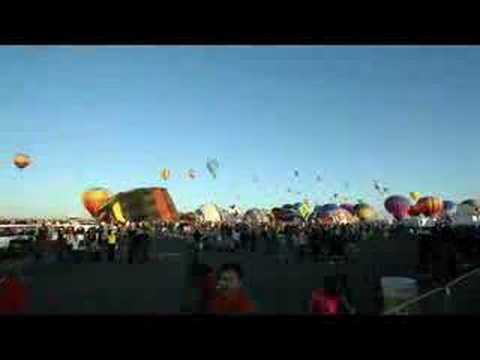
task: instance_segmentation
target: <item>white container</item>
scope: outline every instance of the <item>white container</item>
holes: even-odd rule
[[[407,301],[418,296],[418,285],[416,280],[414,279],[403,277],[381,277],[381,284],[383,293],[384,305],[384,311],[387,311],[402,304]],[[418,313],[418,306],[413,305],[401,312],[410,314],[414,313]]]

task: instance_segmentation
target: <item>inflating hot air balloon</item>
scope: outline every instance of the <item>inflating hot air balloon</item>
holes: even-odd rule
[[[402,196],[396,195],[395,196],[391,196],[387,198],[384,204],[386,210],[395,217],[395,219],[399,221],[403,219],[408,216],[409,209],[410,207],[410,203],[408,199]]]
[[[418,200],[416,207],[421,214],[428,217],[435,217],[439,215],[443,212],[443,200],[437,197],[433,197],[429,196],[430,197],[424,197]]]
[[[168,169],[166,168],[162,170],[161,174],[161,178],[165,181],[168,181],[166,180],[170,179],[171,175],[171,171]]]
[[[420,215],[420,213],[417,207],[415,206],[410,206],[408,210],[408,215],[412,217],[415,217]]]
[[[16,167],[20,169],[24,169],[29,166],[30,166],[31,162],[31,159],[29,155],[25,154],[17,154],[14,158],[13,162]]]
[[[458,206],[458,212],[464,215],[471,216],[476,216],[480,215],[480,200],[473,199],[469,199],[464,201]]]
[[[354,214],[354,207],[356,207],[352,204],[348,203],[343,203],[345,204],[341,204],[340,207],[348,211],[352,214]]]
[[[355,210],[355,215],[362,221],[372,221],[376,219],[377,219],[377,213],[374,208],[369,205],[365,204],[357,204]]]
[[[179,216],[175,206],[167,190],[164,188],[152,187],[154,188],[140,188],[125,192],[118,193],[110,199],[107,204],[102,207],[101,212],[109,214],[118,222],[123,223],[127,221],[134,221],[134,222],[151,220],[174,221],[178,220]]]
[[[444,210],[445,214],[449,215],[453,215],[455,214],[457,210],[457,206],[455,202],[446,200],[446,201],[443,202]]]
[[[335,210],[332,206],[330,211],[322,211],[315,213],[317,214],[312,215],[312,219],[314,219],[321,222],[322,224],[327,225],[350,224],[359,220],[348,211],[342,208],[338,207]]]
[[[318,215],[326,215],[331,214],[335,212],[339,209],[339,206],[335,204],[326,204],[322,206],[317,210]]]
[[[410,192],[409,194],[412,200],[416,203],[418,202],[418,201],[421,197],[421,193],[419,192]]]
[[[284,222],[288,222],[293,221],[299,216],[298,212],[295,210],[293,206],[287,207],[283,206],[285,207],[279,208],[272,208],[271,212],[273,216],[276,221]]]
[[[214,179],[216,179],[217,175],[217,172],[219,168],[219,164],[218,160],[214,159],[208,159],[206,165],[208,170]]]
[[[103,188],[97,187],[99,188],[92,188],[84,192],[82,196],[82,199],[84,206],[90,214],[94,217],[98,217],[100,211],[103,206],[109,202],[112,197],[112,195],[109,190]]]
[[[216,205],[212,204],[203,204],[197,212],[200,217],[201,220],[205,222],[209,222],[214,223],[220,222],[222,220],[220,212],[220,210]]]

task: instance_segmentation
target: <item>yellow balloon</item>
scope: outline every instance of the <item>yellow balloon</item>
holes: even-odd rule
[[[171,174],[171,171],[168,169],[164,169],[161,173],[161,178],[165,181],[166,181],[170,178]]]
[[[421,197],[422,196],[420,192],[410,192],[410,196],[412,200],[416,203]]]
[[[122,209],[120,204],[117,200],[117,202],[115,202],[112,208],[113,213],[114,217],[117,221],[122,223],[126,223],[126,219],[124,218]]]
[[[362,221],[371,221],[376,219],[377,218],[377,214],[375,210],[371,207],[367,206],[363,206],[358,210],[356,214],[358,218]]]

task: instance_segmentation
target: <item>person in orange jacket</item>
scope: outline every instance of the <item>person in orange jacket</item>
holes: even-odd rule
[[[208,306],[209,313],[218,314],[251,314],[256,312],[256,306],[254,302],[250,297],[242,285],[243,273],[241,266],[237,264],[224,264],[218,272],[218,279],[215,293]]]

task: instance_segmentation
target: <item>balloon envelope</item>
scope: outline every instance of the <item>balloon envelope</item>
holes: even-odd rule
[[[418,200],[417,204],[416,206],[420,213],[426,216],[431,217],[435,217],[439,215],[443,212],[443,202],[441,198],[435,197],[430,196],[428,197],[424,197]]]
[[[171,176],[171,172],[170,170],[165,168],[165,169],[162,170],[161,174],[161,178],[165,181],[167,181]]]
[[[446,200],[446,201],[443,202],[444,210],[447,215],[451,215],[455,214],[456,210],[457,210],[457,206],[455,202]]]
[[[31,159],[29,155],[25,154],[17,154],[14,159],[13,161],[15,166],[20,169],[23,169],[27,167],[31,164]]]
[[[410,194],[409,194],[411,199],[416,203],[421,197],[421,193],[419,192],[410,192]]]
[[[112,196],[109,190],[102,188],[91,188],[83,193],[82,199],[84,206],[87,210],[93,217],[97,217],[101,209],[104,205],[108,203]]]
[[[377,214],[374,208],[369,205],[365,204],[357,204],[355,210],[355,215],[362,221],[371,221],[376,219],[377,218]]]
[[[354,210],[355,206],[353,204],[347,203],[343,203],[345,204],[341,204],[340,207],[348,211],[352,214],[354,214]]]
[[[391,196],[387,198],[384,204],[386,210],[396,218],[394,219],[401,220],[408,216],[409,209],[410,207],[410,203],[408,199],[402,196],[397,195]]]

